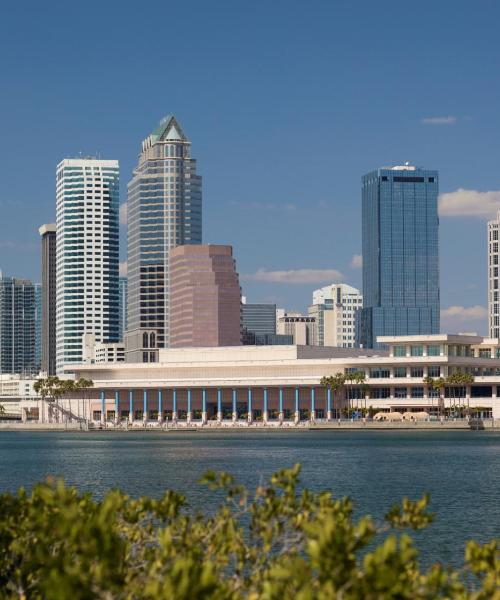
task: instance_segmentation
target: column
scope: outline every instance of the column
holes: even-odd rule
[[[314,422],[316,417],[315,404],[315,388],[311,386],[311,399],[310,418],[310,422]]]
[[[187,424],[191,423],[192,419],[192,393],[190,387],[187,391]]]
[[[115,424],[118,425],[120,421],[120,393],[117,389],[115,392]]]
[[[268,421],[268,392],[267,388],[264,388],[263,393],[263,421],[266,425]]]
[[[284,418],[283,399],[283,388],[279,387],[279,419],[280,423],[283,423]]]
[[[295,392],[295,424],[298,424],[300,420],[300,404],[299,389],[300,388],[296,387]]]
[[[134,404],[133,400],[134,394],[134,390],[129,390],[129,422],[133,424],[134,416]]]
[[[207,421],[206,400],[206,389],[202,389],[202,424],[205,424]]]
[[[177,411],[177,391],[174,387],[173,391],[172,410],[172,421],[173,423],[177,423],[178,416]]]
[[[220,425],[222,422],[222,392],[221,388],[217,388],[217,420]]]
[[[147,410],[148,408],[147,402],[148,398],[147,391],[145,388],[143,391],[143,421],[144,425],[147,422],[148,418]]]
[[[163,402],[162,391],[160,388],[158,391],[158,423],[162,424],[163,420]]]
[[[332,418],[332,391],[330,387],[328,387],[327,390],[327,420],[331,420]]]
[[[248,413],[247,420],[249,424],[252,423],[253,418],[252,409],[252,389],[248,387]]]
[[[237,420],[238,415],[237,414],[237,390],[233,388],[232,393],[232,420],[234,424]]]
[[[465,397],[466,405],[466,415],[468,419],[469,417],[469,412],[471,393],[471,387],[472,386],[468,385],[466,387],[466,399]],[[493,392],[493,385],[492,387],[492,394]]]
[[[105,400],[105,391],[101,390],[100,394],[101,404],[101,422],[104,426],[105,424],[105,411],[106,407]]]

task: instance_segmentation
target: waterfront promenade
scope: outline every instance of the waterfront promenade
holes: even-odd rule
[[[182,421],[175,423],[160,423],[153,421],[147,422],[139,421],[132,423],[109,423],[101,424],[71,421],[51,423],[0,421],[0,430],[39,431],[87,431],[118,432],[183,432],[238,431],[273,432],[281,431],[286,432],[294,432],[308,430],[355,430],[359,431],[366,430],[372,431],[403,430],[413,431],[418,430],[471,430],[475,431],[490,430],[500,431],[500,419],[457,419],[409,421],[382,421],[355,419],[304,421],[297,423],[286,421],[281,423],[271,421],[265,424],[263,422],[227,421],[190,422]]]

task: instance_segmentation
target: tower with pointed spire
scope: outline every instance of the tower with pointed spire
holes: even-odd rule
[[[168,115],[143,142],[138,164],[128,185],[128,320],[125,341],[127,362],[153,362],[157,360],[157,348],[169,347],[169,254],[171,249],[179,245],[202,243],[202,184],[200,176],[196,174],[196,161],[191,156],[190,148],[191,144],[174,115]]]

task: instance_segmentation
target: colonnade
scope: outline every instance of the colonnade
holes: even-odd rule
[[[201,423],[208,422],[208,391],[212,392],[216,391],[216,420],[221,423],[224,419],[223,406],[223,392],[230,390],[231,421],[236,422],[239,417],[238,409],[243,403],[246,408],[246,420],[250,423],[254,421],[255,414],[258,410],[264,424],[270,420],[270,391],[277,393],[277,420],[283,422],[285,418],[285,412],[292,412],[285,408],[285,394],[293,390],[293,420],[297,423],[301,418],[301,409],[307,408],[309,420],[315,421],[318,412],[317,399],[317,389],[313,386],[305,388],[301,386],[292,388],[276,387],[218,388],[201,388]],[[148,389],[138,390],[134,389],[126,390],[127,397],[125,405],[122,398],[123,390],[99,390],[100,411],[95,411],[89,416],[91,420],[104,422],[111,421],[120,422],[126,418],[132,424],[137,414],[144,422],[155,420],[162,424],[166,414],[171,414],[171,419],[175,424],[179,419],[179,388],[169,388],[171,398],[168,407],[165,389]],[[326,411],[326,419],[332,419],[332,389],[320,388],[323,402],[320,409],[322,417]],[[182,388],[185,396],[184,403],[186,407],[186,419],[188,423],[194,421],[194,390]],[[262,389],[261,402],[256,403],[255,392]],[[151,411],[151,402],[155,403],[156,410]],[[155,419],[149,418],[152,412],[157,414]],[[113,408],[110,408],[110,400],[113,401]],[[195,389],[199,393],[199,388]]]

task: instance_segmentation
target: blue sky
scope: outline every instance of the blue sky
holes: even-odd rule
[[[361,285],[361,271],[353,257],[360,254],[360,178],[366,171],[404,161],[439,170],[441,192],[446,193],[440,229],[443,327],[449,330],[486,332],[486,221],[500,206],[500,48],[498,33],[500,5],[496,0],[421,2],[414,4],[391,1],[268,1],[115,2],[28,2],[21,0],[4,5],[0,22],[0,187],[0,267],[5,274],[39,279],[39,225],[55,219],[55,165],[64,157],[100,152],[101,157],[121,161],[122,202],[142,141],[166,113],[175,113],[189,137],[204,180],[204,242],[233,244],[244,292],[250,301],[274,301],[290,309],[303,310],[310,302],[312,289],[326,284],[337,270],[348,284]],[[124,234],[121,254],[126,258]]]

